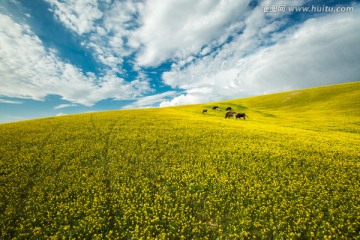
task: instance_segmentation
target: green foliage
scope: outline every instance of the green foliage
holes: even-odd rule
[[[221,102],[170,108],[118,111],[74,115],[0,125],[0,239],[60,239],[64,238],[93,239],[250,239],[321,239],[325,238],[346,239],[356,239],[360,230],[359,131],[360,125],[359,116],[360,82]],[[237,112],[245,112],[250,117],[245,120],[224,119],[226,106],[231,106]],[[214,103],[220,107],[220,111],[211,110]],[[204,108],[208,108],[208,114],[201,114]]]

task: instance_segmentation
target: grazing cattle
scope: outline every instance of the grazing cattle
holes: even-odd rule
[[[239,118],[243,118],[245,121],[245,117],[246,117],[248,116],[244,113],[238,113],[238,115],[237,113],[235,117],[236,119]]]
[[[227,118],[234,117],[235,119],[236,113],[237,112],[227,112],[225,116],[225,118]]]
[[[215,110],[219,110],[219,107],[217,106],[215,106],[211,109]]]
[[[205,109],[202,111],[202,115],[203,114],[207,113],[207,109]]]
[[[232,108],[231,107],[227,107],[226,110],[227,111],[232,111]]]

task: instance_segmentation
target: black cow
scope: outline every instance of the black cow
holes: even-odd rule
[[[227,112],[225,116],[225,118],[235,117],[234,118],[235,120],[236,112]]]
[[[238,113],[238,115],[237,113],[235,117],[236,119],[239,118],[243,118],[245,121],[245,117],[246,117],[248,116],[244,113]]]
[[[207,113],[207,109],[205,109],[202,111],[202,115],[203,114]]]
[[[232,111],[232,108],[231,107],[227,107],[226,110],[227,111]]]
[[[219,107],[217,106],[215,106],[211,109],[215,110],[219,110]]]

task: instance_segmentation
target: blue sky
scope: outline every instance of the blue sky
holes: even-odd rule
[[[123,109],[172,106],[237,98],[303,88],[360,80],[360,26],[359,1],[257,0],[217,0],[146,0],[1,0],[0,5],[0,123],[83,112]],[[291,7],[300,7],[295,12]]]

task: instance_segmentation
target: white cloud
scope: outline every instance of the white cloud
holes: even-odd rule
[[[177,94],[176,91],[170,91],[166,92],[154,95],[142,97],[137,100],[133,103],[125,106],[122,108],[126,109],[135,108],[150,107],[154,107],[154,104],[156,104],[164,101],[170,97],[172,97],[176,95]]]
[[[102,17],[102,13],[99,9],[97,0],[68,0],[64,2],[56,0],[45,0],[53,6],[52,10],[57,18],[66,26],[79,34],[83,34],[94,30],[95,26],[94,21]]]
[[[0,99],[0,103],[13,104],[22,104],[22,102],[21,101],[17,101],[2,99]]]
[[[134,17],[142,4],[128,0],[124,1],[116,1],[78,0],[63,1],[55,0],[47,0],[51,5],[51,10],[62,24],[78,35],[82,42],[82,46],[91,49],[93,53],[93,57],[103,64],[109,69],[114,72],[122,72],[121,65],[123,62],[123,57],[127,56],[133,52],[127,45],[125,41],[132,30],[134,24],[136,24]]]
[[[77,104],[61,104],[56,106],[55,105],[54,109],[60,109],[64,108],[77,106]]]
[[[43,46],[41,40],[31,31],[30,27],[24,24],[21,25],[15,22],[7,15],[0,14],[0,73],[1,77],[0,92],[0,96],[41,100],[50,94],[62,95],[62,99],[72,102],[89,106],[100,100],[108,98],[121,99],[128,99],[134,95],[140,95],[145,92],[149,92],[149,84],[145,81],[136,80],[131,82],[127,82],[116,76],[116,74],[110,71],[104,73],[103,77],[95,78],[94,74],[84,74],[81,70],[68,63],[64,62],[56,56],[56,52]]]
[[[134,32],[131,36],[131,43],[134,48],[142,47],[142,51],[138,54],[137,61],[140,66],[155,66],[169,59],[182,59],[186,58],[192,54],[196,54],[204,47],[217,45],[226,41],[227,37],[245,26],[242,21],[245,15],[249,1],[227,0],[207,0],[199,1],[187,0],[183,1],[173,0],[164,1],[160,0],[148,0],[145,4],[141,12],[141,27]]]
[[[181,105],[192,104],[204,102],[208,102],[213,97],[211,89],[204,88],[202,89],[194,89],[188,90],[186,94],[182,94],[170,100],[163,101],[160,103],[160,107],[176,106]]]
[[[64,116],[68,114],[63,113],[59,113],[55,115],[58,116]]]
[[[253,13],[247,20],[247,26],[243,34],[232,42],[223,46],[219,51],[196,61],[184,68],[178,65],[173,65],[172,70],[163,74],[164,84],[185,89],[187,93],[170,101],[165,101],[160,105],[177,105],[183,103],[195,103],[203,100],[208,101],[215,98],[234,98],[280,91],[360,80],[360,47],[358,43],[360,36],[360,16],[355,13],[339,13],[309,20],[300,25],[275,35],[261,36],[257,34],[278,28],[269,25],[262,21],[262,17]],[[211,94],[191,93],[192,89],[196,89],[206,87],[211,89]],[[273,45],[262,45],[270,40],[277,42]],[[248,26],[256,26],[254,33],[251,29],[247,32]]]

